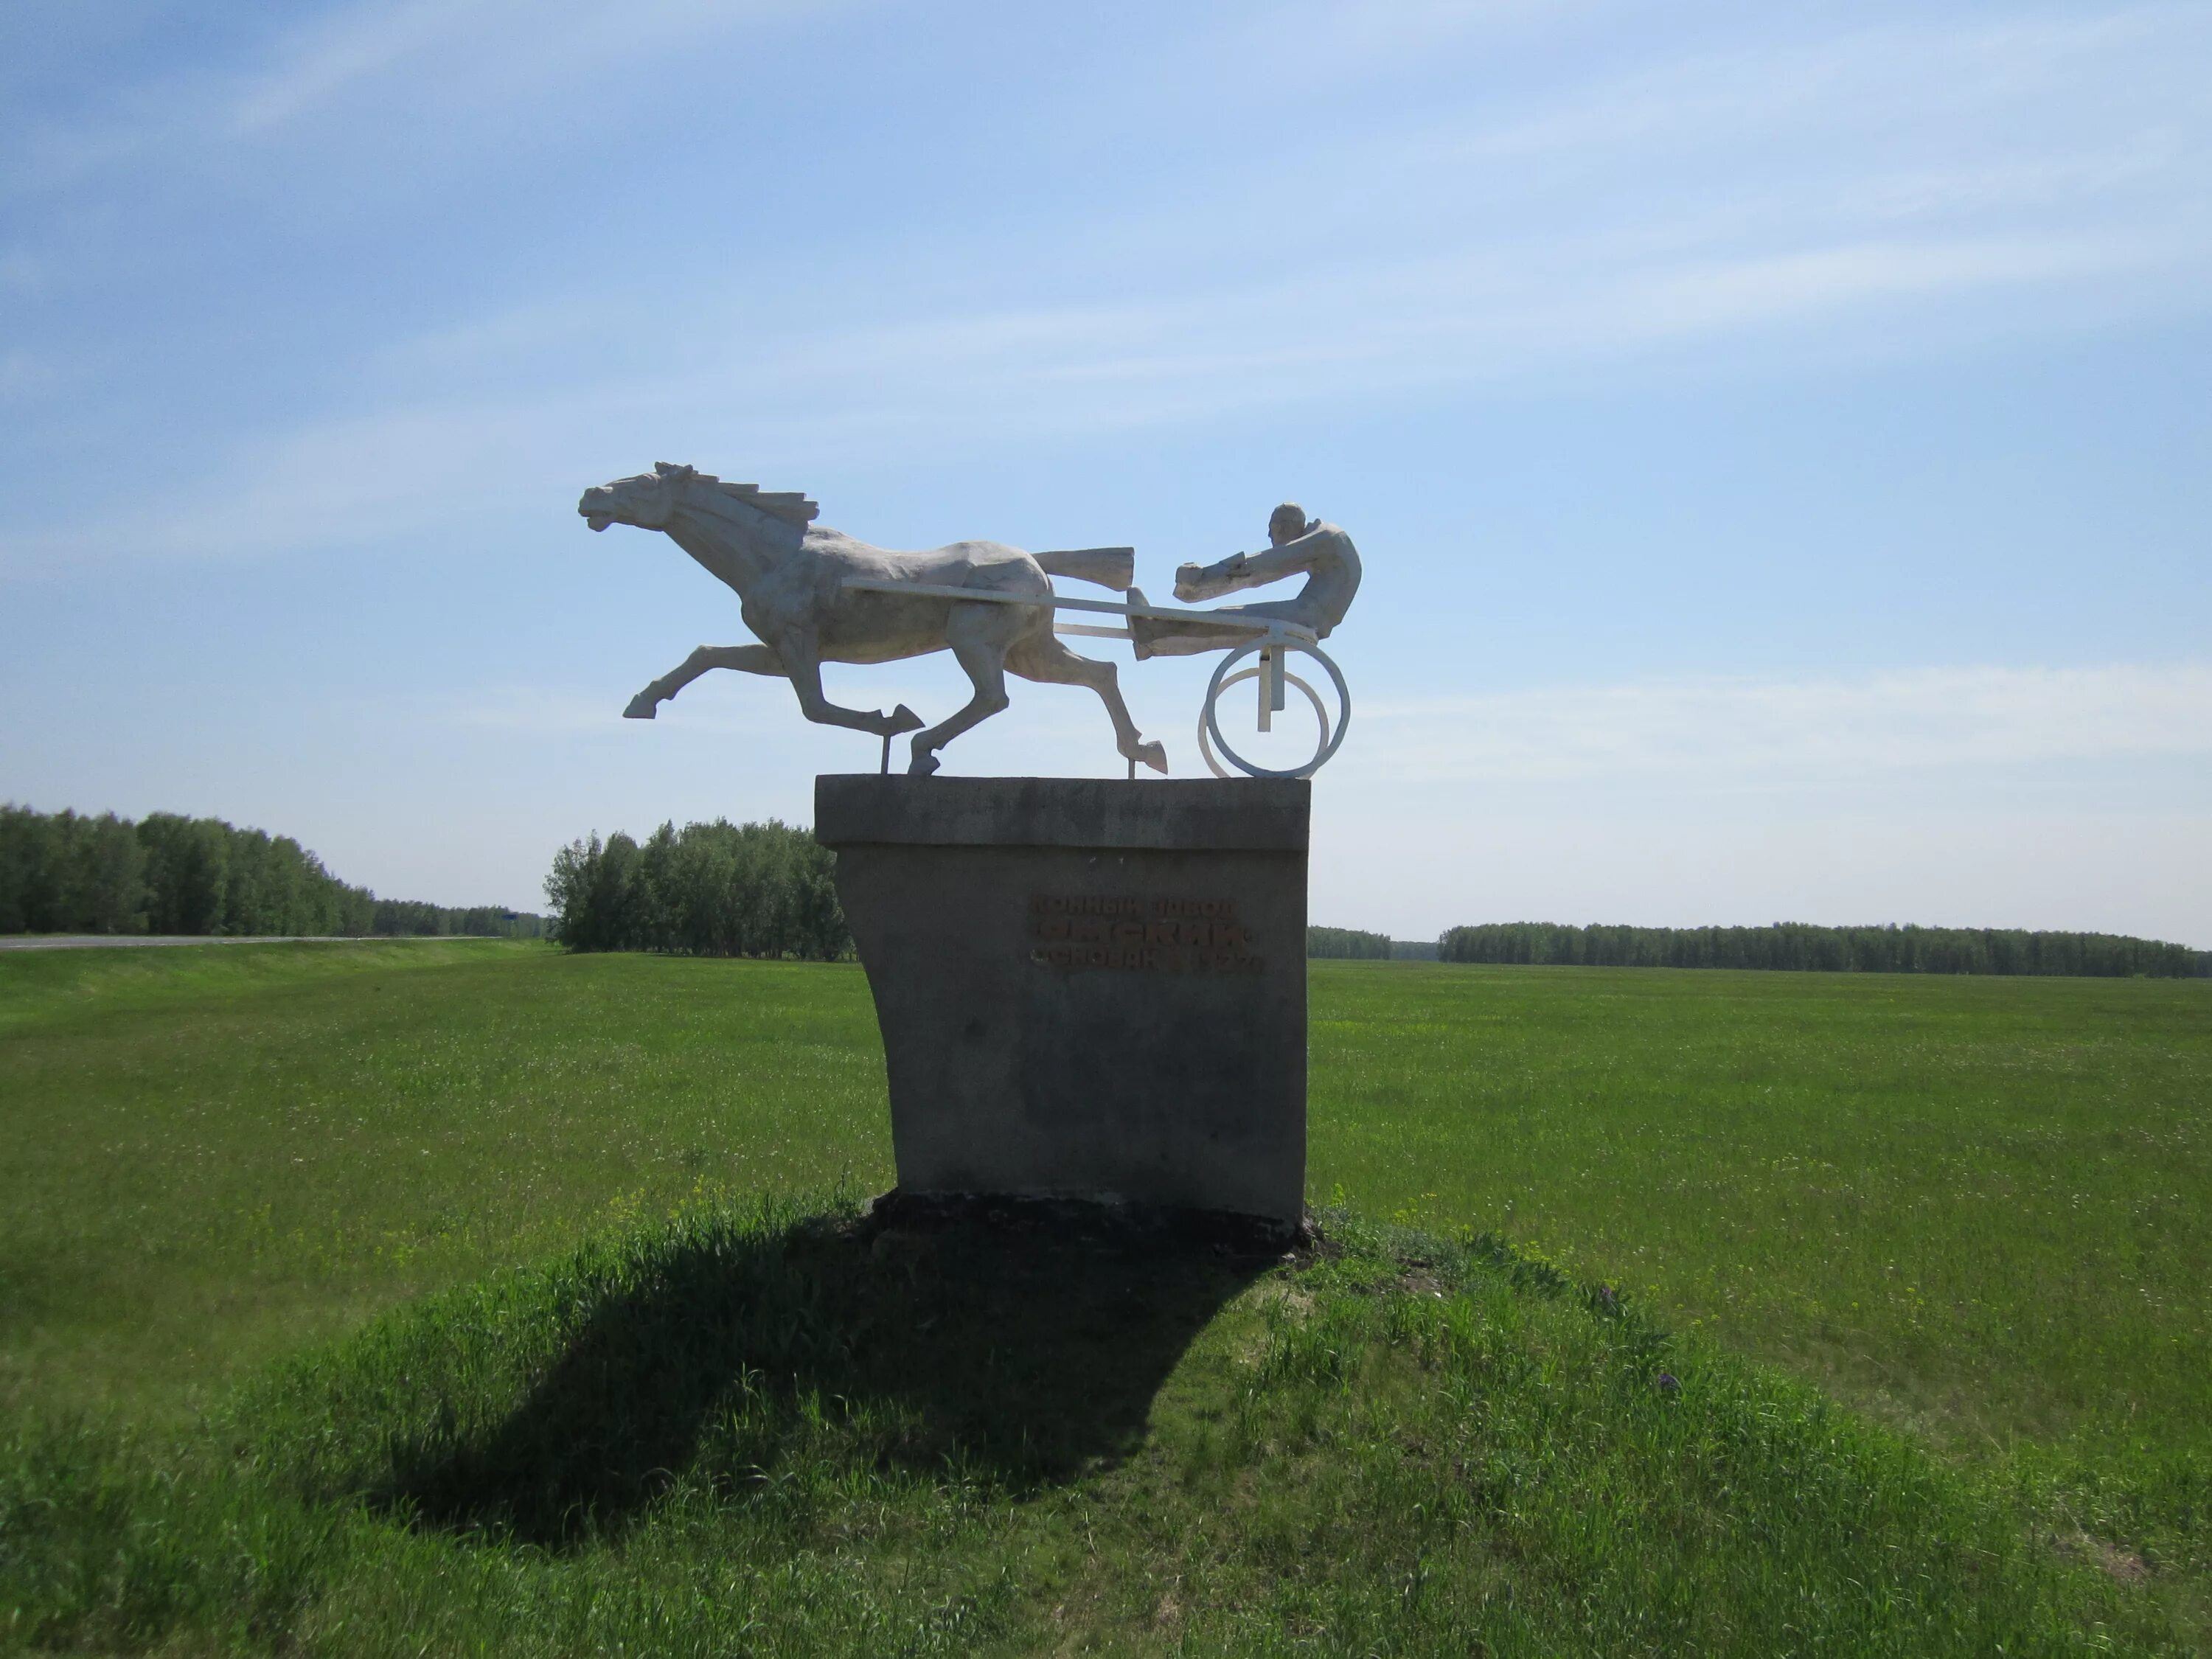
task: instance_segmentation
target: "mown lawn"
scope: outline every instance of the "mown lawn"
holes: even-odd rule
[[[477,944],[57,953],[0,958],[0,1408],[33,1426],[90,1406],[99,1428],[74,1441],[34,1426],[0,1496],[0,1555],[71,1605],[54,1586],[105,1534],[67,1495],[105,1489],[141,1522],[221,1422],[267,1480],[235,1502],[290,1539],[304,1589],[270,1628],[347,1651],[322,1623],[387,1573],[487,1573],[548,1607],[609,1587],[641,1552],[684,1578],[687,1526],[725,1553],[764,1526],[795,1578],[707,1601],[788,1623],[805,1572],[826,1571],[823,1623],[865,1651],[904,1614],[879,1577],[899,1561],[978,1642],[1266,1650],[1269,1629],[1321,1650],[1492,1641],[1502,1650],[1787,1650],[1779,1631],[1829,1631],[1798,1650],[2033,1650],[2095,1631],[2154,1646],[2163,1618],[2202,1632],[2212,1556],[2212,987],[2194,983],[1960,980],[1315,964],[1311,1190],[1428,1236],[1364,1247],[1382,1297],[1342,1261],[1269,1270],[1225,1289],[1139,1392],[1137,1427],[1051,1477],[884,1468],[880,1436],[913,1433],[956,1462],[981,1443],[910,1399],[872,1404],[866,1352],[806,1368],[866,1421],[841,1428],[786,1388],[748,1441],[696,1424],[653,1516],[526,1572],[530,1540],[407,1568],[407,1549],[475,1548],[514,1515],[443,1530],[375,1518],[400,1476],[375,1461],[425,1434],[471,1469],[514,1437],[589,1318],[545,1289],[580,1236],[652,1281],[702,1235],[758,1237],[739,1213],[755,1197],[890,1184],[879,1056],[864,980],[853,968],[562,956],[539,945]],[[430,1322],[454,1352],[490,1346],[436,1397],[359,1384]],[[520,1639],[516,1605],[477,1626],[448,1609],[437,1646],[589,1647],[599,1638]],[[805,1523],[763,1521],[739,1468],[805,1469]],[[44,1638],[134,1643],[136,1632],[216,1631],[211,1613],[52,1625]],[[27,1556],[7,1557],[9,1514],[42,1479],[40,1515],[77,1515]],[[1101,1267],[1094,1323],[1127,1318],[1144,1271]],[[260,1607],[235,1585],[185,1591],[149,1568],[176,1606]],[[1733,1357],[1770,1361],[1867,1415],[1856,1422]],[[1360,1542],[1346,1531],[1395,1492],[1421,1512]],[[341,1477],[300,1449],[302,1421],[351,1446]],[[360,1613],[352,1651],[388,1650],[413,1629]],[[708,1370],[744,1375],[767,1335],[729,1336]],[[1716,1595],[1739,1602],[1737,1622],[1699,1626],[1688,1609]],[[1632,1304],[1559,1291],[1544,1260]],[[1942,1626],[1914,1572],[1960,1605]],[[850,1267],[806,1269],[866,1302]],[[1437,1243],[1491,1231],[1521,1254]],[[1789,1519],[1793,1481],[1830,1505]],[[1107,1565],[1068,1555],[1078,1522]],[[124,1422],[159,1439],[117,1449]]]

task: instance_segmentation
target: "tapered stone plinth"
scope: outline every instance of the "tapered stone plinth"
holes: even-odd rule
[[[815,834],[838,854],[837,889],[873,992],[885,1048],[900,1190],[920,1196],[986,1194],[1100,1199],[1258,1217],[1295,1225],[1303,1210],[1305,1152],[1305,946],[1309,787],[1305,781],[952,778],[861,775],[817,778]]]

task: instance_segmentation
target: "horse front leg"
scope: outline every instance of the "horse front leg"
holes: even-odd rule
[[[775,652],[792,684],[805,718],[813,722],[837,726],[885,738],[920,728],[925,722],[902,702],[890,713],[851,709],[829,702],[822,689],[817,642],[812,635],[794,629],[778,636]]]
[[[681,689],[713,669],[725,668],[767,676],[783,676],[787,671],[775,650],[764,644],[718,647],[701,646],[676,668],[645,686],[631,701],[623,712],[625,719],[655,719],[659,703],[673,698]]]

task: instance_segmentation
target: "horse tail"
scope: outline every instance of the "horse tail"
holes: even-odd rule
[[[1041,569],[1049,576],[1065,576],[1120,591],[1127,590],[1134,578],[1134,550],[1130,546],[1040,551],[1032,556]]]

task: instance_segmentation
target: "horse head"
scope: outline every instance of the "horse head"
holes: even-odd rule
[[[1203,568],[1194,563],[1179,566],[1176,574],[1175,592],[1177,599],[1187,603],[1207,599],[1248,588],[1267,580],[1250,569],[1246,554],[1241,552]]]
[[[699,475],[692,466],[659,462],[652,472],[626,477],[586,489],[576,509],[594,532],[603,531],[614,521],[651,530],[665,530],[679,498],[682,486]]]

